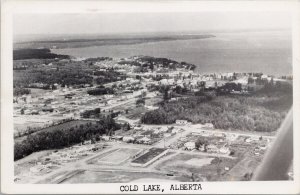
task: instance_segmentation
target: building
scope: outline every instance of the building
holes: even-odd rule
[[[206,128],[213,129],[214,127],[212,123],[206,123],[201,127]]]
[[[184,125],[188,124],[188,121],[186,120],[176,120],[176,122],[175,123],[179,125]]]
[[[212,152],[217,153],[219,150],[217,146],[212,144],[209,144],[207,147],[207,152]]]
[[[151,140],[151,139],[147,137],[144,137],[138,140],[140,143],[146,144],[150,144]]]
[[[184,145],[184,147],[188,150],[192,150],[196,148],[195,143],[196,142],[186,142]]]
[[[102,139],[106,141],[109,141],[110,140],[110,136],[102,136]]]
[[[170,133],[166,133],[165,132],[164,137],[171,137],[173,135]]]
[[[114,136],[110,138],[112,139],[110,140],[114,140],[119,141],[123,140],[123,136]]]
[[[225,154],[229,154],[230,152],[229,148],[227,147],[221,147],[219,151],[220,153]]]
[[[161,133],[162,132],[164,132],[168,131],[168,127],[164,126],[160,128]]]
[[[130,136],[124,136],[123,139],[123,141],[129,143],[130,142],[132,142],[136,139]]]

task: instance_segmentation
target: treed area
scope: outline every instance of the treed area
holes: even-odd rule
[[[166,101],[162,102],[159,109],[147,112],[141,119],[141,122],[147,124],[170,124],[179,119],[184,119],[194,123],[212,123],[217,128],[223,129],[242,130],[269,132],[274,131],[278,129],[288,110],[292,104],[292,84],[278,82],[278,84],[267,84],[261,89],[250,95],[233,95],[231,94],[214,96],[203,93],[201,96],[191,96],[174,101]]]
[[[98,139],[100,135],[106,134],[110,134],[114,131],[120,128],[118,124],[110,117],[103,117],[96,123],[88,123],[84,125],[82,124],[78,126],[66,128],[61,129],[61,128],[52,129],[51,131],[43,130],[29,135],[23,140],[19,142],[15,142],[14,147],[14,160],[20,159],[34,152],[50,149],[58,149],[76,144],[84,141],[85,140],[94,140]]]

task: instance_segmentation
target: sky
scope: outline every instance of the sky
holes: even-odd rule
[[[14,15],[13,26],[14,35],[33,34],[109,34],[114,33],[118,34],[123,33],[136,33],[159,32],[173,32],[196,31],[215,31],[226,30],[228,31],[249,29],[247,30],[264,29],[290,29],[291,25],[291,16],[283,12],[206,12],[184,13],[179,12],[167,13],[154,13],[118,13],[62,14],[18,14]]]

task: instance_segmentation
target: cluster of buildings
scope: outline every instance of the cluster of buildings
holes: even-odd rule
[[[56,150],[46,155],[39,159],[38,158],[34,165],[29,168],[31,174],[43,174],[48,173],[60,167],[65,164],[70,162],[74,162],[83,158],[91,155],[95,153],[96,151],[101,150],[104,148],[104,144],[95,144],[91,145],[90,144],[86,145],[79,145],[71,146],[71,147],[60,150]]]
[[[119,141],[128,143],[143,144],[150,145],[155,143],[165,138],[169,138],[180,132],[184,131],[182,128],[170,126],[163,126],[159,127],[155,126],[134,125],[133,123],[131,130],[123,132],[123,131],[118,132],[114,135],[112,136],[103,136],[100,138],[106,141]]]
[[[181,68],[173,69],[166,72],[159,71],[163,66],[157,66],[157,68],[144,72],[136,72],[133,64],[121,64],[112,60],[105,60],[93,63],[98,66],[99,70],[105,71],[109,70],[120,71],[126,74],[126,79],[105,84],[105,87],[113,89],[114,94],[94,95],[89,95],[87,90],[92,90],[97,88],[96,86],[84,85],[84,88],[74,88],[71,86],[62,87],[58,84],[54,84],[53,90],[42,90],[38,93],[14,97],[14,110],[15,122],[18,123],[18,119],[23,122],[32,115],[38,115],[43,117],[36,117],[35,124],[41,124],[45,121],[50,122],[58,119],[80,119],[85,111],[100,108],[102,112],[110,111],[117,107],[130,101],[133,102],[141,97],[149,98],[153,98],[162,94],[156,90],[152,91],[148,86],[154,86],[158,87],[165,86],[170,86],[172,90],[179,86],[192,92],[196,92],[202,89],[214,89],[218,87],[226,85],[228,82],[240,84],[245,91],[250,81],[252,85],[257,81],[268,81],[266,82],[281,80],[270,76],[258,73],[227,73],[199,74],[187,69]],[[154,110],[158,108],[156,105],[150,105],[144,104],[145,108],[149,110]],[[175,124],[187,125],[189,121],[179,120]],[[139,60],[139,57],[135,57],[122,60],[129,61]],[[44,83],[35,83],[36,87],[44,87]],[[145,138],[139,142],[152,142]],[[31,119],[28,125],[35,123]],[[177,100],[172,97],[170,101]],[[24,127],[27,128],[26,124]]]

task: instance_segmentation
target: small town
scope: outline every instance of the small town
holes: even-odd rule
[[[229,104],[236,105],[231,99],[251,102],[260,101],[254,105],[267,101],[265,96],[252,97],[257,92],[270,94],[269,89],[281,90],[291,83],[293,78],[289,76],[276,77],[260,73],[240,73],[236,72],[201,74],[194,71],[194,65],[183,62],[178,62],[164,58],[157,58],[146,56],[135,56],[130,58],[114,59],[105,57],[87,59],[83,58],[61,59],[56,58],[38,66],[19,60],[14,65],[14,71],[53,71],[57,74],[75,64],[86,68],[75,70],[77,75],[88,72],[90,80],[77,83],[67,82],[67,78],[60,83],[34,82],[20,82],[14,97],[15,180],[16,183],[80,183],[149,181],[147,180],[205,181],[249,180],[274,138],[274,127],[267,124],[255,125],[257,119],[245,118],[238,119],[249,125],[249,129],[255,127],[256,131],[240,129],[239,121],[225,122],[218,120],[218,114],[208,113],[201,120],[193,118],[193,113],[186,115],[166,113],[175,105],[192,106],[212,101],[216,104]],[[64,138],[54,146],[46,146],[51,133],[62,133],[61,131],[67,132]],[[38,145],[36,149],[26,150],[26,143]],[[270,122],[279,125],[283,115],[277,113],[278,121]],[[222,115],[222,120],[231,120],[229,116]],[[271,101],[279,101],[277,97]],[[35,135],[39,141],[35,143]],[[292,171],[288,176],[292,179]],[[201,111],[206,112],[204,106]]]

